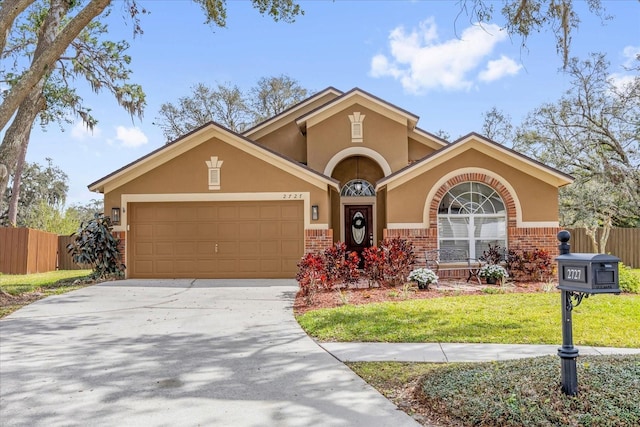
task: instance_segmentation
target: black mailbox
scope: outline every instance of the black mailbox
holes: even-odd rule
[[[603,254],[577,253],[570,253],[555,257],[558,263],[559,273],[559,289],[567,291],[571,291],[582,292],[591,294],[604,293],[620,293],[618,265],[620,259],[614,256]]]

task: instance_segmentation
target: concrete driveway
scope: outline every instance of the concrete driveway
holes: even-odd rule
[[[63,295],[49,297],[24,308],[0,321],[0,424],[4,426],[394,426],[416,426],[415,422],[306,336],[294,320],[291,308],[297,285],[292,280],[125,280],[96,285]]]

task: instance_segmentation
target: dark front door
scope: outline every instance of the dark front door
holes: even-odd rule
[[[362,258],[362,250],[373,245],[373,234],[372,205],[359,205],[357,206],[345,206],[345,242],[347,252],[355,251],[361,259],[360,268],[364,267],[364,262]]]

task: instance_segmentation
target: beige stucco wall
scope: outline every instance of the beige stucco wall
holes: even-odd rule
[[[120,195],[126,194],[217,193],[288,192],[310,192],[310,205],[319,205],[320,214],[319,223],[327,223],[329,219],[329,203],[327,191],[278,168],[263,159],[251,155],[216,138],[213,138],[119,187],[105,195],[105,211],[110,212],[112,206],[120,206]],[[212,155],[223,161],[221,169],[221,190],[208,190],[208,168],[205,162],[211,159]]]
[[[301,163],[307,163],[307,156],[306,139],[299,129],[295,122],[292,122],[267,135],[256,141],[270,149]]]
[[[250,138],[270,149],[297,161],[303,163],[307,163],[307,156],[306,139],[295,122],[297,118],[336,98],[338,95],[330,93],[302,107],[295,108],[291,113],[283,113],[282,117],[272,123],[254,134],[248,133]]]
[[[409,138],[408,143],[408,159],[410,163],[419,160],[435,151],[436,150],[423,144],[413,139]]]
[[[350,147],[365,147],[375,151],[385,158],[393,171],[399,170],[408,164],[407,127],[359,104],[356,103],[340,111],[323,121],[307,128],[307,163],[313,170],[323,171],[331,158],[339,152]],[[357,111],[366,116],[363,122],[363,133],[364,137],[362,143],[354,143],[351,139],[351,123],[348,116]]]
[[[398,187],[388,191],[387,200],[387,221],[393,223],[422,223],[426,198],[433,186],[444,176],[455,170],[466,168],[479,168],[489,170],[502,177],[512,186],[520,202],[523,221],[539,222],[558,221],[558,192],[555,187],[520,171],[517,168],[498,161],[475,149],[470,149]]]

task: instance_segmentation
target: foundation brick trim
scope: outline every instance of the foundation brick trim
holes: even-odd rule
[[[311,253],[322,252],[333,245],[333,229],[314,230],[313,229],[309,230],[305,230],[304,243],[304,254]]]

